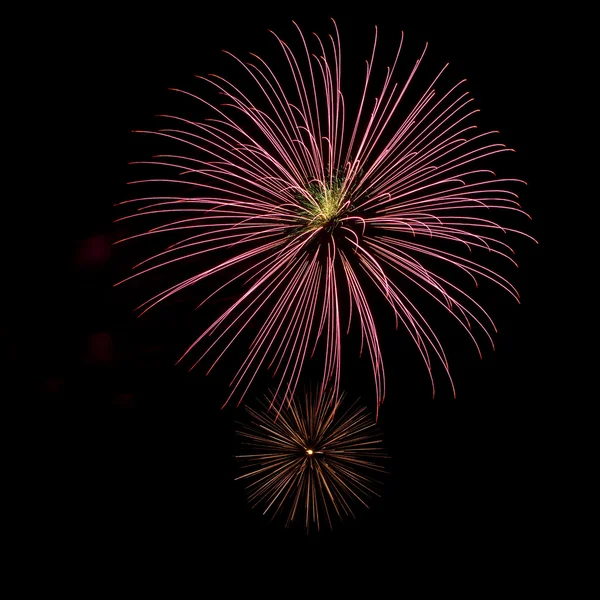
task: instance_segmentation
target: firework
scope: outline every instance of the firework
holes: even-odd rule
[[[212,115],[202,121],[163,115],[172,125],[151,133],[176,146],[176,153],[159,155],[143,163],[164,171],[164,175],[132,182],[139,186],[151,183],[168,186],[169,193],[140,196],[123,203],[138,209],[122,218],[148,219],[153,226],[127,240],[151,237],[168,240],[163,250],[140,263],[132,277],[197,261],[198,270],[159,292],[139,307],[142,313],[179,292],[201,284],[201,307],[208,298],[229,298],[227,307],[197,334],[184,355],[192,368],[201,360],[211,369],[234,344],[245,342],[244,355],[232,379],[230,396],[242,400],[260,371],[271,370],[278,399],[292,398],[310,356],[319,356],[323,389],[329,386],[338,393],[342,369],[342,340],[354,322],[371,366],[377,408],[385,397],[385,372],[380,340],[381,327],[403,326],[423,358],[435,393],[432,365],[438,358],[454,390],[443,346],[415,297],[425,293],[463,329],[481,356],[479,338],[492,340],[495,328],[490,316],[471,295],[479,280],[489,280],[518,300],[517,289],[504,277],[481,262],[480,257],[496,255],[514,262],[506,234],[522,232],[500,224],[496,216],[523,213],[514,190],[523,181],[499,178],[487,168],[488,159],[510,150],[496,140],[496,132],[480,132],[473,122],[477,112],[463,81],[443,86],[447,65],[404,106],[425,55],[425,49],[400,85],[395,80],[404,38],[381,82],[373,73],[377,43],[377,29],[360,93],[348,104],[342,92],[342,48],[337,28],[325,43],[317,36],[309,40],[299,28],[299,53],[275,36],[285,61],[281,75],[255,54],[247,63],[231,55],[246,83],[235,84],[217,75],[200,78],[223,97],[223,103],[211,102],[188,91],[178,90]],[[380,295],[389,307],[389,321],[373,312],[373,294]],[[206,291],[205,282],[215,287]]]
[[[319,529],[324,521],[332,528],[334,518],[354,517],[353,505],[367,505],[368,499],[378,495],[379,477],[384,471],[383,462],[386,457],[377,428],[364,407],[359,407],[356,402],[347,408],[342,408],[343,395],[339,396],[306,393],[303,402],[295,399],[280,405],[280,410],[274,409],[278,403],[275,395],[261,403],[260,410],[245,406],[249,419],[238,432],[248,450],[238,456],[245,473],[236,479],[247,481],[248,499],[254,507],[262,507],[264,514],[276,515],[287,512],[286,525],[302,518],[307,531],[312,527]]]

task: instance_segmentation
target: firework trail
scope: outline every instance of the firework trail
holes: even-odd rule
[[[163,250],[135,266],[136,273],[124,281],[156,269],[171,269],[195,259],[199,270],[158,293],[139,307],[142,313],[177,293],[208,280],[215,288],[202,296],[202,304],[209,298],[235,294],[234,300],[195,339],[182,358],[195,349],[192,368],[201,360],[214,364],[244,335],[254,336],[231,382],[229,399],[242,400],[260,371],[271,369],[278,399],[292,398],[308,359],[318,350],[322,361],[322,385],[338,392],[342,368],[342,339],[353,323],[359,324],[361,354],[366,350],[372,370],[377,408],[385,397],[385,377],[379,327],[401,324],[414,342],[427,367],[435,395],[432,363],[439,359],[454,389],[444,348],[412,292],[428,294],[469,335],[480,355],[479,337],[491,339],[495,328],[490,316],[468,293],[481,279],[491,281],[518,300],[518,293],[508,280],[476,259],[480,250],[514,261],[505,234],[522,232],[498,224],[496,214],[523,213],[513,190],[521,181],[499,178],[485,166],[491,156],[511,151],[496,140],[495,132],[480,132],[472,122],[476,112],[462,80],[439,91],[447,64],[408,107],[406,93],[421,65],[425,49],[402,84],[394,82],[404,38],[381,82],[372,74],[377,46],[377,29],[361,90],[351,117],[341,88],[342,50],[338,31],[324,43],[317,35],[310,41],[297,26],[300,39],[298,54],[275,35],[286,62],[281,76],[257,55],[246,63],[231,55],[248,81],[239,87],[217,75],[201,77],[225,99],[220,105],[178,89],[213,115],[202,122],[164,114],[172,126],[152,132],[178,147],[176,154],[161,154],[145,162],[166,175],[132,182],[138,186],[151,183],[169,186],[167,194],[141,196],[123,203],[138,209],[122,218],[161,219],[161,223],[125,240],[153,236],[168,240]],[[380,321],[373,312],[373,293],[382,295],[389,307],[390,321]],[[467,275],[467,286],[446,275],[448,269]]]
[[[303,402],[296,399],[284,403],[279,412],[273,406],[280,403],[275,396],[261,402],[261,410],[257,411],[248,405],[244,407],[249,417],[247,422],[237,431],[248,451],[237,456],[246,472],[236,479],[247,481],[248,498],[253,507],[261,506],[264,514],[271,512],[273,517],[287,511],[286,525],[290,525],[297,518],[303,519],[305,528],[309,531],[312,526],[319,529],[324,520],[332,528],[334,518],[354,517],[353,504],[367,505],[368,498],[378,496],[379,476],[385,472],[383,465],[386,456],[376,426],[364,407],[358,407],[356,402],[345,409],[341,407],[344,396],[306,393]]]

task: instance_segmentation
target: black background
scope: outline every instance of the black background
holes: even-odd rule
[[[115,8],[68,15],[74,22],[64,37],[56,33],[47,62],[45,89],[57,127],[45,139],[44,155],[57,160],[47,187],[68,190],[54,203],[43,202],[38,214],[49,223],[44,253],[39,256],[37,281],[45,293],[28,320],[37,338],[30,362],[39,395],[50,416],[61,415],[62,425],[52,437],[61,457],[41,463],[39,488],[48,500],[38,514],[39,524],[106,563],[108,570],[127,570],[138,564],[186,563],[199,570],[221,562],[298,563],[304,556],[339,557],[368,561],[385,554],[407,564],[460,556],[468,563],[517,574],[538,568],[554,548],[558,525],[549,526],[556,509],[552,473],[561,468],[560,442],[553,431],[564,363],[558,360],[556,311],[561,301],[548,266],[552,243],[547,224],[555,206],[555,189],[548,177],[552,152],[547,126],[550,78],[547,54],[557,32],[543,17],[521,13],[518,4],[479,10],[369,3],[359,7],[291,7],[178,5],[157,7]],[[540,242],[516,241],[518,268],[503,271],[521,292],[521,305],[496,289],[484,288],[478,297],[498,325],[495,352],[482,339],[483,359],[441,318],[440,325],[457,391],[456,400],[440,372],[438,393],[433,400],[425,371],[411,347],[393,335],[385,344],[398,343],[396,359],[387,355],[388,393],[378,422],[391,460],[383,497],[352,520],[336,523],[333,530],[307,535],[300,526],[288,529],[247,507],[242,486],[235,482],[235,421],[244,414],[233,406],[221,407],[228,382],[223,371],[207,378],[201,368],[191,372],[173,364],[192,339],[192,302],[177,311],[159,308],[138,320],[133,311],[145,288],[112,287],[131,264],[127,250],[110,246],[117,236],[114,204],[128,197],[127,181],[135,177],[128,162],[150,156],[152,145],[131,130],[156,127],[155,115],[177,106],[168,87],[195,88],[194,75],[215,72],[226,76],[235,66],[220,50],[226,49],[239,56],[253,50],[268,59],[280,54],[269,28],[291,43],[295,40],[292,18],[307,32],[330,33],[332,16],[340,28],[345,65],[356,65],[358,82],[378,24],[382,57],[391,55],[403,29],[411,58],[429,42],[424,69],[432,75],[448,60],[457,79],[465,77],[480,109],[483,126],[500,130],[502,141],[517,150],[506,169],[529,183],[520,196],[533,221],[520,224]],[[347,375],[341,385],[351,398],[359,396],[374,409],[368,370],[353,378]]]

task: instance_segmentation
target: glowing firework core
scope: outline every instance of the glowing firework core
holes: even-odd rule
[[[304,195],[299,198],[302,207],[300,216],[306,229],[311,230],[322,228],[328,230],[333,230],[348,210],[350,205],[342,180],[336,178],[326,182],[314,182],[309,185]]]
[[[313,450],[311,449],[307,449],[306,452],[308,455],[312,455],[313,454]]]

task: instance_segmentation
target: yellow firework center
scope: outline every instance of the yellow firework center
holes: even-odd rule
[[[345,198],[345,194],[342,189],[342,182],[338,180],[334,180],[329,186],[325,186],[317,184],[310,185],[307,190],[309,198],[303,197],[301,201],[303,208],[301,215],[306,228],[312,230],[320,228],[329,229],[335,227],[345,212],[348,204]]]
[[[317,217],[317,221],[319,221],[322,226],[332,223],[339,215],[342,204],[341,197],[336,194],[329,191],[326,191],[320,200],[319,205],[319,211]]]

